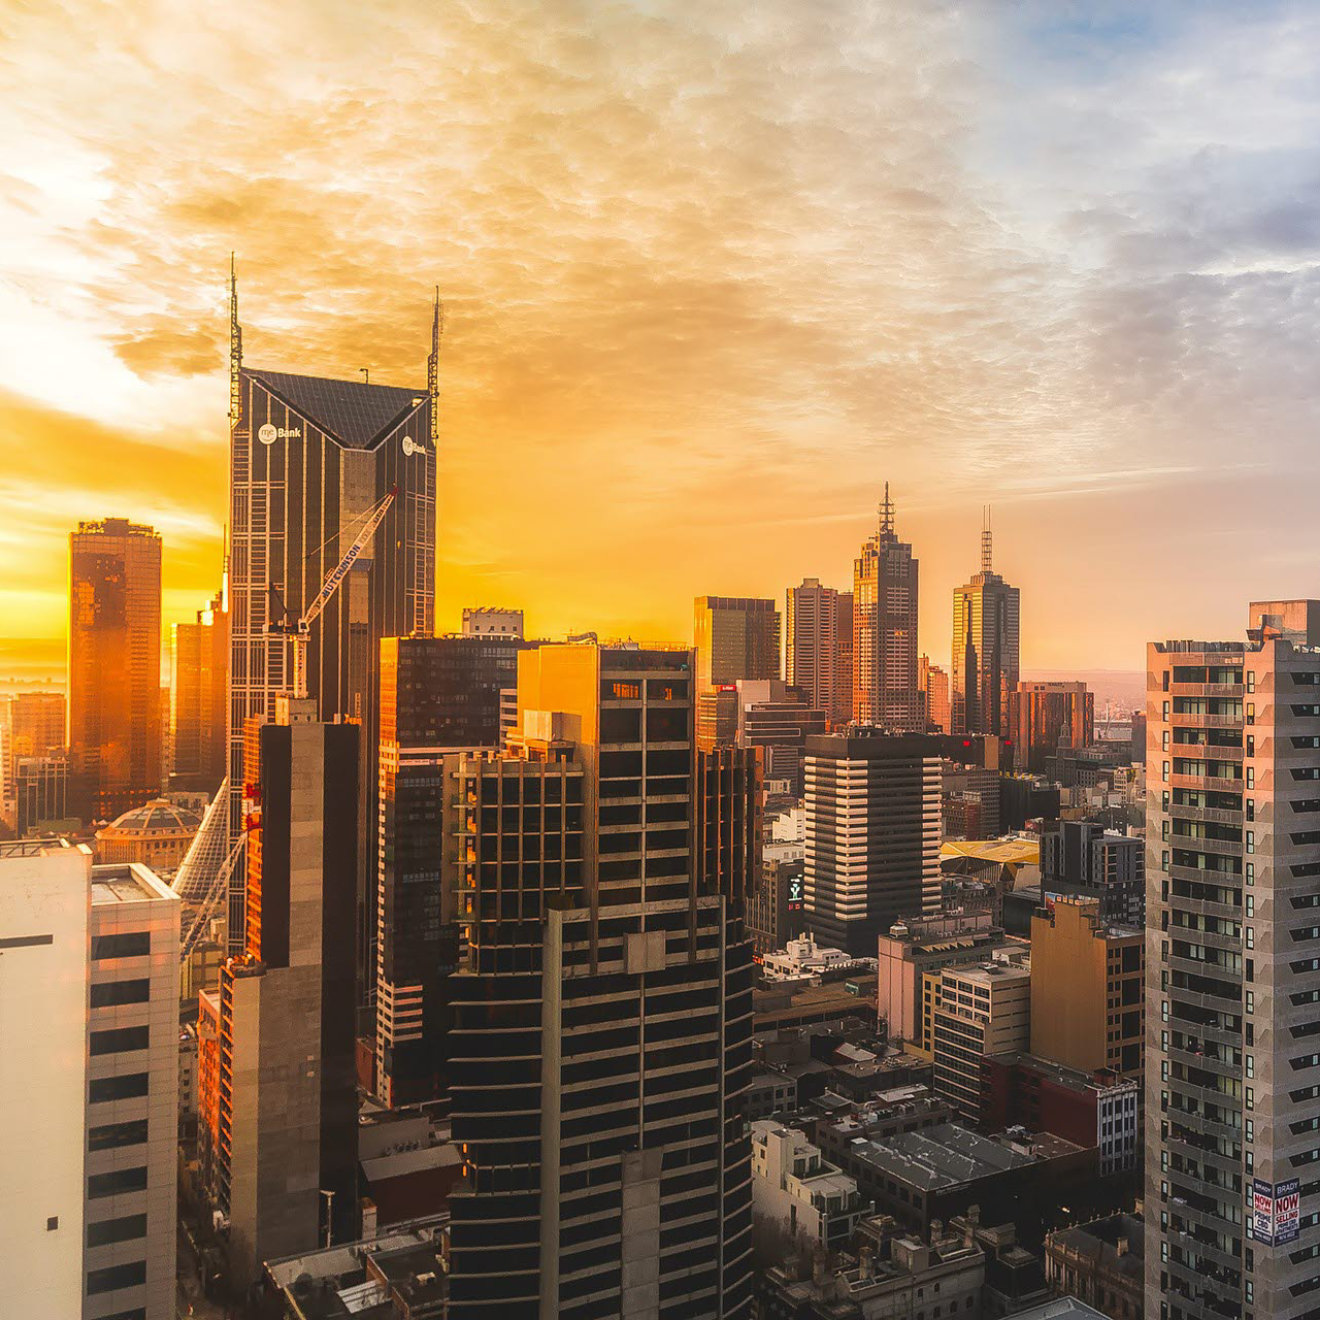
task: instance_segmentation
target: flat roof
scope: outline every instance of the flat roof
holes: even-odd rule
[[[900,1133],[882,1140],[854,1139],[850,1152],[854,1157],[901,1181],[929,1192],[945,1190],[1008,1170],[1037,1163],[1036,1158],[952,1123],[943,1123],[918,1132]]]
[[[148,868],[140,863],[93,865],[91,879],[91,896],[93,905],[119,903],[154,901],[180,902],[179,896]]]

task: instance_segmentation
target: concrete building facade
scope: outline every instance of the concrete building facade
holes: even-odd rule
[[[852,1240],[859,1218],[871,1208],[860,1197],[855,1180],[824,1160],[820,1150],[798,1129],[784,1127],[767,1119],[752,1122],[753,1214],[783,1224],[794,1238],[801,1237],[828,1250],[842,1249]]]
[[[1147,939],[1146,1276],[1146,1311],[1172,1320],[1228,1313],[1250,1320],[1297,1320],[1314,1312],[1320,1291],[1320,1187],[1311,1172],[1319,1159],[1314,1111],[1320,1100],[1320,1058],[1314,1043],[1320,1027],[1320,903],[1314,888],[1320,869],[1320,790],[1320,601],[1253,602],[1244,642],[1154,642],[1148,649]]]

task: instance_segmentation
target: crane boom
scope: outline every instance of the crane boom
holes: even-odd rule
[[[369,513],[362,527],[335,568],[327,575],[317,595],[298,620],[292,623],[277,623],[272,620],[266,627],[269,632],[280,633],[289,636],[292,655],[293,695],[296,699],[306,699],[308,695],[306,668],[306,649],[310,634],[310,626],[325,608],[383,520],[397,495],[397,487],[393,487]]]

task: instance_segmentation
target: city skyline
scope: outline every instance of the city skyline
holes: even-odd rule
[[[1234,517],[1246,535],[1289,524],[1311,484],[1314,239],[1305,204],[1318,104],[1301,77],[1320,25],[1297,7],[1113,6],[1092,23],[1039,3],[973,14],[945,5],[834,6],[826,18],[790,3],[759,12],[541,8],[529,24],[496,2],[477,15],[394,12],[364,33],[348,16],[290,9],[272,29],[243,4],[191,25],[169,14],[112,33],[51,6],[15,15],[7,34],[9,168],[0,399],[9,468],[0,490],[0,637],[59,635],[63,535],[81,517],[124,516],[159,528],[168,548],[165,621],[185,620],[214,593],[224,512],[224,269],[236,249],[253,362],[416,387],[432,283],[440,283],[450,314],[441,367],[439,618],[473,601],[534,606],[544,635],[581,629],[685,641],[688,599],[701,592],[776,597],[806,574],[839,588],[888,478],[931,587],[921,629],[938,655],[949,624],[941,597],[975,564],[977,509],[993,503],[1004,571],[1024,592],[1023,653],[1031,666],[1140,668],[1143,643],[1170,626],[1144,570],[1152,558],[1191,569],[1199,520]],[[1309,549],[1300,531],[1257,559],[1229,564],[1214,587],[1189,573],[1179,632],[1217,636],[1233,623],[1224,598],[1305,590]],[[527,531],[549,507],[579,535],[533,554]],[[407,160],[417,169],[386,215],[370,202]],[[295,51],[317,72],[283,80],[274,71]],[[79,81],[58,77],[53,51],[88,71]],[[662,582],[650,550],[680,544]],[[1196,514],[1159,518],[1175,495]]]

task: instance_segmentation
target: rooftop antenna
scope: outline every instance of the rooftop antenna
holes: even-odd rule
[[[238,314],[235,256],[231,250],[230,301],[230,393],[229,418],[232,435],[238,436],[241,414],[241,391],[242,337]]]
[[[893,537],[895,533],[894,505],[890,497],[889,482],[885,482],[884,495],[880,508],[880,532],[883,537]]]
[[[431,342],[431,350],[427,364],[428,393],[430,404],[430,439],[434,450],[438,445],[438,373],[440,341],[443,330],[444,312],[438,284],[435,288]]]
[[[983,527],[981,535],[981,568],[984,573],[992,573],[992,534],[990,520],[990,506],[986,505],[983,509]]]
[[[369,384],[369,368],[363,367],[358,369],[363,376],[363,384]]]

